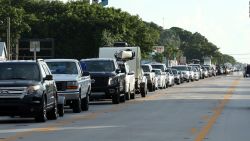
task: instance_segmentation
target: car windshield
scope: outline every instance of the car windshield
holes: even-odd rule
[[[50,69],[52,74],[78,74],[77,67],[75,62],[47,62],[48,65]]]
[[[164,71],[164,66],[162,65],[152,65],[151,64],[152,68],[157,69],[161,69],[161,71]]]
[[[111,60],[92,60],[88,61],[84,61],[86,65],[86,70],[90,72],[111,72],[115,71],[115,67],[113,61]]]
[[[0,80],[30,80],[39,81],[40,79],[40,73],[38,65],[35,63],[0,63]]]
[[[173,74],[177,74],[178,73],[176,69],[174,69],[172,70]]]
[[[184,66],[176,66],[172,67],[172,68],[182,71],[188,71],[188,68]]]
[[[153,70],[153,73],[154,71],[156,75],[161,75],[161,70]]]
[[[150,72],[150,70],[149,66],[145,66],[147,65],[143,66],[145,65],[141,66],[144,72]]]

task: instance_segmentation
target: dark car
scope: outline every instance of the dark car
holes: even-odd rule
[[[247,65],[245,68],[244,73],[244,77],[250,77],[250,65]]]
[[[12,61],[0,62],[0,116],[13,116],[30,117],[34,117],[37,122],[44,122],[48,119],[57,119],[58,113],[62,116],[64,112],[63,109],[63,98],[58,98],[56,86],[51,73],[46,63],[42,60],[38,60],[36,61]]]
[[[92,86],[91,93],[91,99],[103,99],[101,98],[108,99],[112,99],[112,103],[115,104],[119,104],[121,100],[121,102],[125,102],[126,98],[125,93],[125,74],[120,72],[121,71],[115,59],[93,58],[91,59],[82,59],[81,62],[86,64],[86,71],[90,72],[91,80],[92,81],[91,88]]]

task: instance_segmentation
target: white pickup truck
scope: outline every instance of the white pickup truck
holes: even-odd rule
[[[125,74],[125,90],[124,88],[125,92],[126,100],[134,99],[135,97],[135,72],[130,70],[130,69],[127,63],[122,61],[119,61],[117,62],[121,70],[122,71],[120,72]]]
[[[74,113],[80,113],[83,109],[83,111],[87,111],[89,107],[89,96],[91,92],[91,81],[90,76],[88,72],[83,72],[80,66],[80,64],[78,60],[72,59],[46,59],[45,61],[48,65],[53,75],[53,77],[56,82],[57,89],[58,95],[61,95],[65,97],[65,105],[69,105],[73,110]]]

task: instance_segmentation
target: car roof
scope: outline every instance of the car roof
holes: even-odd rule
[[[78,60],[76,59],[46,59],[43,61],[48,62],[78,62]]]
[[[82,59],[79,61],[90,61],[101,60],[105,60],[110,61],[108,60],[112,61],[116,59],[110,58],[89,58],[87,59]]]
[[[34,60],[9,60],[5,61],[0,61],[0,63],[36,63],[36,61]]]

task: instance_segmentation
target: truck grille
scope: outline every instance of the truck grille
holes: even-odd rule
[[[57,90],[60,91],[65,91],[67,86],[67,82],[62,81],[58,81],[57,83],[56,81]]]
[[[28,88],[24,87],[1,87],[0,90],[0,98],[20,98],[26,93],[26,89]]]
[[[108,79],[110,78],[106,77],[107,78],[103,77],[91,77],[92,81],[94,78],[94,83],[92,83],[92,87],[104,87],[108,86]]]

